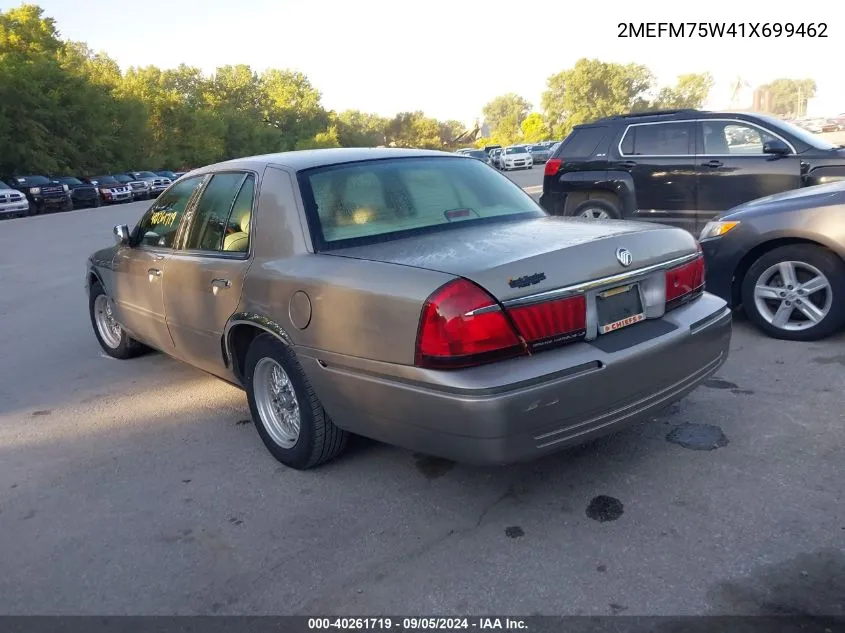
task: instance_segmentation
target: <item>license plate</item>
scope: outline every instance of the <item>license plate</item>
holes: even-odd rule
[[[597,297],[597,309],[599,333],[606,334],[639,322],[645,319],[640,295],[637,283],[611,289],[601,293]]]

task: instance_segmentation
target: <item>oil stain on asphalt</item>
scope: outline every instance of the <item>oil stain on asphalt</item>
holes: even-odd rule
[[[689,423],[682,423],[669,432],[666,437],[667,441],[688,449],[697,450],[708,451],[727,446],[730,443],[720,427],[713,425]]]
[[[430,456],[419,454],[414,454],[415,463],[416,467],[427,479],[431,480],[439,478],[443,476],[453,469],[456,464],[452,461]]]
[[[587,517],[600,522],[605,522],[614,521],[620,518],[624,512],[624,506],[620,500],[616,498],[604,495],[600,495],[592,499],[586,510]]]
[[[519,538],[524,536],[524,530],[519,526],[510,526],[505,529],[505,533],[508,538]]]

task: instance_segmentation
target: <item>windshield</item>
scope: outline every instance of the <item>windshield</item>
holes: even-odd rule
[[[19,177],[14,179],[19,185],[30,186],[37,186],[49,184],[51,183],[51,180],[43,176],[28,176],[24,177]]]
[[[317,168],[301,172],[298,177],[314,240],[321,250],[379,242],[450,229],[465,223],[491,222],[498,223],[525,217],[541,217],[546,214],[530,197],[508,179],[477,160],[468,161],[456,158],[413,158],[382,160]]]
[[[765,115],[758,115],[760,118],[769,123],[776,129],[780,128],[805,143],[817,149],[826,150],[834,149],[838,146],[829,142],[825,139],[792,123],[779,119]]]
[[[90,180],[99,184],[107,185],[114,184],[121,184],[112,176],[93,176]]]
[[[134,179],[127,175],[118,174],[120,175],[115,175],[114,177],[118,182],[123,183],[128,183],[134,181],[132,180]]]
[[[166,171],[159,171],[158,173],[157,171],[157,175],[168,178],[172,178],[176,177],[174,172]]]
[[[140,172],[133,172],[134,175],[139,178],[157,178],[160,177],[156,174],[152,172],[146,171],[142,171]]]
[[[510,147],[505,150],[506,155],[507,154],[522,154],[526,153],[526,152],[525,148],[521,147]]]
[[[74,177],[60,177],[56,179],[61,183],[69,185],[79,185],[84,184],[80,180]]]

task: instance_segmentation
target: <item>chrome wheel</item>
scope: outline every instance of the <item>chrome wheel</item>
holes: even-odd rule
[[[755,306],[762,318],[775,327],[783,330],[798,331],[810,328],[818,324],[827,317],[833,304],[833,293],[830,281],[819,269],[805,262],[797,261],[784,261],[771,266],[764,271],[757,280],[754,287],[754,298]]]
[[[266,357],[257,362],[253,375],[253,386],[255,402],[264,427],[270,436],[280,447],[288,449],[293,447],[299,439],[301,419],[299,405],[293,385],[286,371],[276,360]]]
[[[114,318],[111,303],[106,294],[101,294],[96,297],[94,305],[94,314],[96,327],[102,341],[111,349],[116,349],[120,346],[122,334],[122,330],[120,326]]]
[[[610,215],[604,209],[597,207],[589,207],[584,209],[580,212],[578,217],[582,217],[592,219],[610,219]]]

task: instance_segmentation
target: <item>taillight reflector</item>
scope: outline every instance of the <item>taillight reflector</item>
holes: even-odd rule
[[[666,271],[666,310],[679,305],[689,298],[704,291],[705,268],[703,255],[699,255],[696,259],[688,263]]]
[[[545,165],[544,172],[544,176],[553,176],[557,174],[561,167],[563,162],[561,159],[554,158],[547,161]]]
[[[583,294],[571,297],[508,309],[509,313],[517,328],[527,342],[540,346],[545,345],[564,342],[584,335],[586,330],[586,301]]]
[[[417,338],[416,355],[416,365],[423,367],[445,369],[471,366],[526,353],[526,349],[494,298],[478,286],[464,279],[457,279],[441,287],[430,296],[423,307]]]

